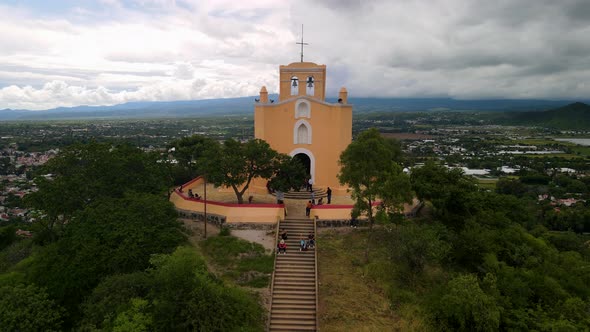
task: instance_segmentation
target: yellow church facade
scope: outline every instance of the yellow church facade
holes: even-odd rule
[[[337,103],[326,103],[326,66],[308,62],[296,62],[285,66],[280,66],[280,75],[279,96],[278,100],[270,100],[266,88],[262,87],[260,91],[260,96],[255,105],[255,138],[263,139],[275,150],[289,155],[302,161],[312,179],[314,187],[326,188],[330,187],[335,195],[346,195],[346,187],[340,185],[337,176],[340,170],[338,162],[341,153],[352,141],[352,105],[347,103],[347,92],[345,88],[340,89]]]

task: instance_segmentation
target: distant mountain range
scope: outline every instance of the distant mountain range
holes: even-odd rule
[[[0,121],[19,120],[93,119],[188,117],[225,115],[234,114],[252,114],[256,96],[248,97],[183,101],[147,102],[132,102],[110,106],[90,106],[62,107],[41,111],[19,110],[5,109],[0,111]],[[512,100],[508,99],[488,100],[459,100],[448,98],[349,98],[349,103],[354,104],[354,112],[385,112],[442,111],[543,111],[565,106],[573,102],[565,100]],[[278,95],[269,95],[270,99],[278,100]],[[336,102],[336,99],[328,98],[327,102]]]
[[[504,124],[527,125],[535,125],[552,128],[574,130],[590,130],[590,105],[580,102],[575,102],[562,107],[546,111],[505,113],[504,118],[497,122]]]

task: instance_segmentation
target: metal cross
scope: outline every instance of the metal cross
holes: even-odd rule
[[[301,45],[301,62],[303,62],[303,55],[304,45],[309,45],[308,43],[304,43],[303,40],[303,23],[302,26],[302,31],[301,38],[301,42],[297,42],[295,43]]]

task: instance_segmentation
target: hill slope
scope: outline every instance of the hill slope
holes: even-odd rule
[[[538,125],[552,128],[576,130],[590,129],[590,105],[581,102],[577,102],[562,107],[546,111],[538,112],[523,112],[513,113],[509,115],[508,122],[513,124],[524,125]]]

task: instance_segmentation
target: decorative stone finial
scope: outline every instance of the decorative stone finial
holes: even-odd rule
[[[260,91],[260,103],[268,103],[268,94],[267,90],[265,86],[262,86],[261,90]]]
[[[345,104],[347,104],[347,91],[345,87],[342,87],[339,92],[338,103]]]

